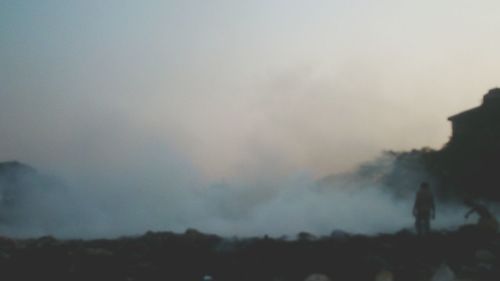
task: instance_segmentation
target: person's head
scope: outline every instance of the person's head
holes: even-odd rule
[[[430,185],[429,184],[428,182],[422,182],[420,186],[421,190],[422,189],[428,190]]]
[[[464,199],[463,203],[468,206],[471,207],[475,206],[475,202],[471,199],[469,198],[465,198],[467,199]]]

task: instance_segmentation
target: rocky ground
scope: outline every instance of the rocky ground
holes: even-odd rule
[[[182,234],[166,232],[149,232],[141,236],[104,240],[59,240],[49,237],[22,240],[2,239],[0,243],[0,271],[5,280],[202,280],[375,280],[403,280],[407,281],[418,280],[448,281],[455,280],[500,280],[500,235],[480,233],[471,227],[465,227],[458,231],[434,233],[426,237],[418,237],[406,230],[393,234],[373,236],[351,235],[337,231],[326,237],[315,237],[306,233],[299,234],[296,239],[275,239],[266,237],[243,239],[227,239],[190,230]]]

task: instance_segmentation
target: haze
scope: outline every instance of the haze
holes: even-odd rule
[[[273,161],[287,169],[308,169],[319,175],[347,169],[385,149],[406,149],[427,146],[438,148],[447,141],[450,132],[446,117],[463,109],[476,105],[487,90],[497,84],[500,67],[497,63],[500,25],[500,5],[495,1],[418,1],[244,1],[1,1],[0,16],[1,101],[0,106],[0,158],[21,160],[38,165],[62,169],[75,159],[80,159],[75,165],[92,166],[103,162],[120,163],[122,158],[134,159],[134,151],[153,142],[158,146],[173,147],[211,178],[223,178],[240,173],[242,169]]]
[[[487,90],[499,85],[500,5],[498,1],[134,1],[2,1],[0,8],[0,160],[19,160],[87,189],[105,186],[132,186],[154,190],[153,194],[172,194],[182,186],[210,186],[215,183],[260,186],[254,195],[241,197],[256,202],[282,185],[274,182],[299,174],[314,179],[351,170],[359,164],[375,157],[383,150],[405,150],[427,146],[439,148],[446,143],[450,134],[448,116],[477,105]]]

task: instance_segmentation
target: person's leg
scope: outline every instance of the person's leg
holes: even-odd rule
[[[425,234],[429,234],[430,232],[430,216],[429,218],[428,216],[423,219],[423,226]]]
[[[417,215],[416,218],[415,225],[416,231],[418,236],[420,236],[424,233],[421,232],[423,231],[422,224],[422,220],[420,215]]]

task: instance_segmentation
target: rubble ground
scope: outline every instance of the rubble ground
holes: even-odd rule
[[[470,227],[465,227],[457,231],[433,233],[425,237],[419,237],[409,231],[371,236],[345,234],[339,237],[334,231],[331,236],[317,237],[303,233],[292,239],[263,237],[249,238],[223,238],[215,235],[205,234],[191,229],[182,234],[167,232],[148,232],[141,236],[90,240],[61,240],[50,237],[42,237],[34,239],[0,239],[0,272],[10,280],[121,280],[125,281],[142,280],[304,280],[311,276],[326,276],[331,280],[403,280],[407,281],[434,280],[440,276],[454,276],[452,280],[500,280],[500,234],[482,233]]]

